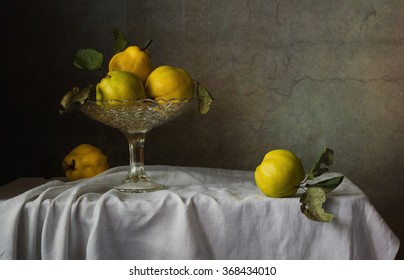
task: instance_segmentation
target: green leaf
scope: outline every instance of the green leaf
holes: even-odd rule
[[[312,185],[308,184],[306,186],[307,188],[318,187],[322,189],[326,193],[330,192],[339,186],[342,182],[344,178],[344,176],[338,176],[340,177],[336,177],[322,181],[316,183]]]
[[[308,175],[308,179],[311,180],[321,175],[329,170],[329,169],[325,167],[321,167],[322,163],[328,166],[332,165],[334,158],[334,151],[326,147],[310,171]]]
[[[313,221],[320,222],[329,222],[333,219],[334,215],[329,213],[326,213],[322,207],[323,203],[326,201],[326,197],[325,193],[323,189],[319,187],[309,187],[305,192],[300,198],[301,206],[301,212],[309,219]]]
[[[95,70],[102,69],[102,65],[104,60],[104,55],[101,53],[93,49],[90,48],[86,49],[79,49],[74,58],[74,62],[73,62],[76,67],[83,70]]]
[[[214,100],[212,96],[206,88],[197,81],[196,80],[197,86],[197,90],[198,104],[199,112],[202,114],[207,114],[210,109],[211,104]]]
[[[88,86],[81,90],[77,87],[75,87],[70,91],[65,94],[60,103],[64,109],[59,111],[61,115],[62,114],[69,112],[81,106],[90,96],[91,90],[95,87],[92,85],[88,85]]]
[[[113,49],[114,53],[117,53],[122,51],[125,50],[129,43],[128,42],[127,38],[124,33],[119,30],[116,28],[113,29],[114,38],[114,42]]]

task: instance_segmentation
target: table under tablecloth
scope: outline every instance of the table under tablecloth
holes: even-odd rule
[[[308,220],[300,211],[300,190],[294,197],[282,198],[270,198],[261,193],[254,183],[253,171],[227,170],[223,169],[168,166],[145,166],[152,180],[165,185],[167,189],[149,193],[122,193],[112,188],[126,177],[128,166],[114,167],[93,178],[71,182],[60,179],[51,180],[10,199],[0,201],[0,259],[243,259],[394,259],[399,247],[399,240],[382,218],[364,193],[346,177],[338,188],[328,194],[324,209],[336,215],[330,223],[321,223]],[[327,173],[318,179],[325,179],[342,174]]]

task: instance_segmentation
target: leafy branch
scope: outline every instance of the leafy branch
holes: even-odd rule
[[[313,166],[308,175],[308,180],[313,180],[314,178],[319,176],[328,171],[330,169],[321,166],[321,164],[326,164],[324,165],[328,166],[332,165],[334,158],[334,151],[326,147],[322,153]]]
[[[333,219],[334,215],[330,213],[326,213],[322,207],[326,200],[326,194],[337,188],[342,182],[345,176],[340,176],[318,182],[311,184],[307,182],[327,172],[330,169],[322,165],[328,166],[332,165],[334,158],[334,151],[326,147],[311,169],[306,179],[301,183],[301,187],[305,192],[300,199],[301,206],[300,208],[302,213],[310,220],[320,222],[329,222]]]
[[[116,28],[113,28],[114,41],[113,45],[113,49],[114,53],[117,53],[126,49],[126,48],[129,44],[128,40],[125,34]]]
[[[75,55],[73,63],[76,67],[82,70],[96,70],[103,69],[102,65],[104,61],[104,55],[96,50],[94,49],[88,48],[86,49],[80,49]]]
[[[94,85],[91,85],[91,84],[86,87],[82,89],[77,88],[79,87],[74,87],[71,91],[67,92],[63,97],[60,104],[62,105],[63,109],[58,111],[61,115],[77,109],[82,105],[84,104],[84,102],[90,98],[91,93],[94,89]]]

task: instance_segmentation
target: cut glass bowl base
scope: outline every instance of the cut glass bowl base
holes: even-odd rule
[[[121,184],[113,188],[121,192],[130,193],[141,193],[152,192],[165,189],[166,188],[162,185],[145,179],[141,179],[140,181],[134,182],[130,180],[126,180]]]

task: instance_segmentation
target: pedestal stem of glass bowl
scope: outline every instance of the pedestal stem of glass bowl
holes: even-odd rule
[[[122,192],[139,193],[146,192],[150,192],[159,190],[164,189],[163,185],[151,181],[145,170],[144,163],[144,145],[146,136],[146,132],[131,133],[127,132],[123,134],[125,134],[129,145],[129,158],[130,164],[128,173],[123,183],[115,188]]]
[[[130,169],[126,181],[138,182],[143,180],[150,181],[150,180],[144,169],[144,145],[145,141],[146,133],[127,133],[126,135],[129,145],[129,153]]]

